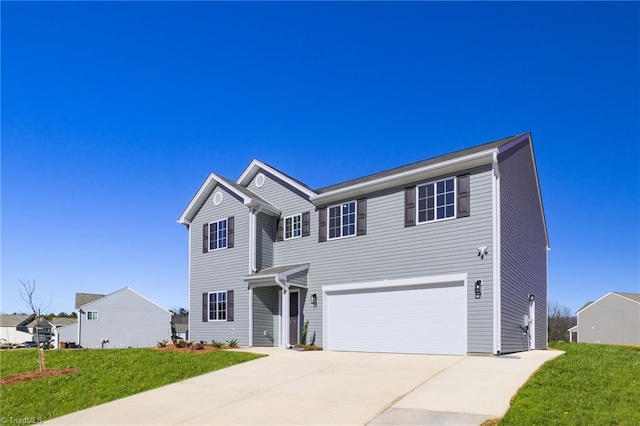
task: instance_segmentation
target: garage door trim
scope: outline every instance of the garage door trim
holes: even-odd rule
[[[323,298],[323,345],[327,350],[331,350],[329,343],[329,327],[328,323],[329,305],[327,295],[335,295],[361,290],[372,290],[419,287],[427,287],[430,285],[454,284],[459,283],[464,287],[466,293],[468,273],[461,273],[459,274],[453,274],[433,276],[428,276],[398,279],[345,284],[327,285],[322,286]],[[467,309],[467,300],[465,296],[463,303],[465,312]],[[466,319],[465,321],[465,330],[466,328]]]

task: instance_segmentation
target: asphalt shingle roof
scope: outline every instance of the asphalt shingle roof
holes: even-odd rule
[[[105,296],[106,295],[101,294],[81,293],[76,293],[75,304],[75,309],[78,309],[79,307],[96,300],[101,298]]]

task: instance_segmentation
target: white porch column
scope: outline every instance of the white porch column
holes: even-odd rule
[[[290,292],[288,288],[282,288],[282,310],[281,329],[280,338],[281,342],[280,346],[288,349],[290,342],[290,329],[289,325],[290,317]]]

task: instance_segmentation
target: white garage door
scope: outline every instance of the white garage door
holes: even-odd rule
[[[326,348],[330,350],[404,353],[445,354],[465,354],[467,349],[466,328],[466,294],[464,281],[441,283],[415,284],[408,286],[387,284],[383,287],[377,286],[372,288],[332,290],[330,286],[325,287]],[[403,280],[398,280],[401,285]]]

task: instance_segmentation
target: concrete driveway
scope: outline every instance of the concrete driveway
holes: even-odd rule
[[[508,408],[511,397],[535,370],[546,361],[563,353],[556,351],[535,351],[499,357],[412,355],[333,352],[301,352],[276,348],[251,348],[252,352],[267,353],[267,357],[203,375],[51,420],[46,424],[83,425],[179,425],[241,424],[246,425],[328,424],[333,425],[383,425],[398,424],[477,425],[486,419],[502,416]]]

